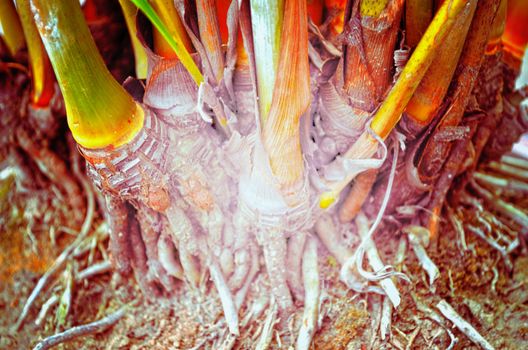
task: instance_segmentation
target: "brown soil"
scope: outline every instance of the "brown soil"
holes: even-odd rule
[[[446,229],[440,237],[437,247],[428,250],[429,255],[438,266],[441,274],[435,284],[434,292],[429,288],[427,276],[418,263],[412,251],[408,250],[402,269],[413,283],[399,282],[403,302],[393,314],[390,340],[382,341],[376,328],[382,298],[376,295],[359,295],[347,290],[338,280],[338,267],[333,257],[321,258],[322,283],[326,297],[322,305],[322,324],[314,339],[314,349],[446,349],[450,342],[448,335],[424,310],[424,305],[438,312],[434,306],[441,299],[445,299],[497,349],[515,349],[528,348],[528,256],[519,248],[512,257],[513,271],[509,271],[498,253],[477,237],[468,232],[467,239],[469,251],[463,256],[455,243],[455,232]],[[129,305],[127,316],[109,331],[93,336],[88,336],[63,345],[61,349],[216,349],[214,343],[225,334],[219,301],[210,283],[203,289],[210,291],[207,297],[200,296],[202,292],[181,288],[172,301],[146,301],[134,282],[105,274],[75,284],[70,311],[63,327],[56,327],[56,307],[49,313],[43,325],[39,327],[33,324],[39,309],[52,293],[60,293],[63,279],[59,276],[52,285],[43,292],[30,312],[24,325],[18,333],[10,331],[32,289],[45,269],[72,237],[65,234],[54,247],[46,235],[47,228],[35,229],[33,233],[38,239],[37,254],[32,251],[28,236],[23,234],[23,220],[15,221],[8,231],[1,234],[0,247],[0,349],[28,349],[35,345],[37,341],[62,329],[96,320],[124,305]],[[377,236],[376,243],[385,262],[394,259],[400,236],[394,234],[395,230],[385,229]],[[254,347],[253,335],[265,318],[265,314],[244,329],[234,348],[249,349]],[[454,349],[479,349],[454,327],[452,331],[459,340]],[[279,349],[278,340],[285,346],[291,338],[291,333],[286,331],[275,337],[274,347]],[[102,260],[106,241],[91,254],[93,263]],[[79,270],[88,264],[90,254],[79,258],[73,263]],[[500,276],[494,282],[494,267]]]

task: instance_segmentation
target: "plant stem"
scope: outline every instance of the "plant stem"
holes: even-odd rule
[[[14,4],[12,0],[2,0],[0,3],[0,33],[8,49],[11,56],[14,57],[18,51],[24,47],[25,42],[22,28]]]
[[[431,121],[442,102],[446,94],[454,73],[463,48],[466,37],[477,5],[477,1],[471,0],[469,8],[461,13],[457,19],[453,27],[444,40],[442,44],[442,50],[437,53],[425,75],[408,104],[406,111],[407,115],[413,120],[422,125],[426,125]]]
[[[148,66],[147,57],[144,49],[138,39],[136,33],[136,22],[137,8],[128,0],[119,0],[123,13],[131,41],[132,47],[134,52],[136,77],[139,79],[145,79],[147,76],[147,72]]]
[[[379,2],[370,0],[361,2],[358,15],[357,9],[353,9],[347,24],[346,47],[343,64],[344,68],[343,73],[344,82],[343,87],[353,107],[369,112],[375,109],[385,93],[392,79],[391,72],[393,64],[393,54],[399,28],[399,24],[404,2],[400,0],[389,2],[385,0]]]
[[[185,32],[174,29],[176,27],[168,27],[166,23],[160,17],[154,9],[148,2],[147,0],[131,0],[138,8],[142,10],[155,27],[163,36],[170,45],[182,63],[189,72],[196,84],[199,85],[204,81],[203,76],[190,54],[186,42],[185,36],[181,35]],[[161,12],[161,16],[169,16],[169,10],[166,12]],[[164,4],[166,0],[160,0],[158,4]]]
[[[378,134],[381,138],[385,139],[399,120],[403,111],[417,88],[431,63],[439,50],[444,39],[447,35],[464,9],[467,9],[467,2],[463,0],[448,0],[443,3],[406,65],[397,81],[382,104],[375,115],[371,125],[372,130]]]
[[[279,56],[284,13],[284,0],[251,0],[251,21],[253,32],[253,39],[257,79],[257,88],[261,125],[265,125],[271,106],[276,77],[278,72]]]
[[[446,112],[442,117],[436,128],[440,129],[452,126],[457,126],[460,122],[464,114],[466,106],[468,102],[482,62],[486,45],[487,45],[489,32],[500,2],[500,0],[480,0],[474,16],[458,66],[459,68],[452,84],[452,88],[450,105]],[[418,166],[420,176],[424,179],[431,180],[437,177],[440,170],[447,158],[448,153],[451,148],[451,142],[436,142],[434,138],[430,138],[422,153],[422,157]]]
[[[407,0],[406,3],[405,30],[407,44],[412,48],[416,47],[426,30],[433,17],[433,0]]]
[[[142,109],[112,77],[99,53],[84,19],[79,3],[74,0],[32,0],[31,7],[37,26],[52,64],[63,95],[66,107],[68,123],[75,140],[85,148],[102,148],[110,146],[117,147],[131,141],[142,127],[144,114]]]
[[[280,58],[277,78],[273,92],[273,100],[267,122],[263,126],[262,139],[269,156],[271,168],[286,198],[293,197],[298,198],[298,186],[303,179],[304,169],[304,161],[302,155],[300,141],[300,129],[299,125],[301,116],[307,109],[311,100],[308,54],[308,32],[306,0],[290,0],[285,4],[284,15],[284,25],[281,40]]]
[[[215,0],[197,0],[198,21],[201,40],[207,53],[208,58],[213,70],[214,77],[218,83],[223,78],[224,60],[221,44],[221,37],[215,4]]]
[[[17,0],[17,8],[20,18],[22,26],[27,43],[29,58],[32,74],[32,101],[33,105],[41,107],[46,107],[54,94],[54,80],[53,71],[48,57],[43,46],[42,42],[35,24],[33,20],[33,15],[31,12],[29,0]]]

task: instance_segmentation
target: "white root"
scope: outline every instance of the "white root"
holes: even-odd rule
[[[429,277],[429,284],[431,289],[433,289],[434,281],[438,278],[440,273],[438,268],[435,263],[431,260],[422,244],[428,245],[429,232],[426,228],[419,226],[415,226],[411,225],[403,228],[403,232],[407,233],[410,244],[419,262],[422,267],[427,273]]]
[[[93,220],[95,209],[95,197],[90,184],[86,180],[82,179],[81,181],[87,197],[87,209],[84,221],[77,237],[57,258],[52,265],[39,280],[37,284],[31,293],[23,307],[22,311],[14,326],[14,330],[18,331],[22,325],[31,307],[40,293],[45,287],[54,274],[59,270],[75,250],[84,240],[89,233]]]
[[[35,321],[35,326],[40,326],[51,308],[57,304],[59,300],[59,297],[55,294],[53,294],[43,305]]]
[[[287,242],[287,267],[286,271],[288,284],[292,293],[297,301],[304,301],[304,290],[302,276],[302,266],[303,253],[307,234],[304,232],[294,232]]]
[[[497,250],[500,254],[509,270],[512,270],[513,266],[513,265],[508,255],[508,248],[501,245],[495,240],[489,237],[479,228],[471,225],[467,225],[466,227],[473,233],[479,237],[483,240],[493,248]]]
[[[382,340],[384,340],[388,337],[390,337],[391,330],[392,312],[393,308],[392,303],[388,297],[384,297],[383,300],[381,316],[380,325],[380,335]]]
[[[112,326],[125,316],[125,308],[122,308],[117,311],[97,321],[87,324],[71,328],[63,332],[51,336],[39,342],[32,350],[44,350],[49,349],[57,345],[85,335],[103,332]]]
[[[313,336],[317,328],[317,324],[319,312],[319,307],[320,287],[318,265],[317,243],[314,237],[308,237],[306,244],[302,261],[302,272],[303,276],[305,293],[304,304],[304,309],[301,326],[297,340],[296,346],[296,350],[308,350],[312,342]]]
[[[273,334],[274,326],[277,322],[277,315],[278,311],[277,304],[272,297],[271,305],[271,309],[268,310],[268,314],[265,321],[260,338],[254,350],[265,350],[269,348],[271,343]]]
[[[230,332],[235,335],[239,336],[239,327],[238,312],[232,295],[226,283],[219,266],[216,262],[212,261],[209,264],[209,269],[211,277],[216,288],[219,294],[220,299],[222,304],[226,321]],[[211,260],[213,259],[211,256]]]
[[[348,248],[340,235],[333,221],[332,217],[329,214],[325,213],[315,222],[315,230],[319,238],[323,244],[328,250],[336,259],[342,266],[347,260],[347,259],[353,255],[352,251]]]
[[[451,224],[457,233],[460,239],[456,242],[459,243],[463,253],[468,250],[468,249],[465,236],[465,232],[462,223],[459,218],[458,216],[450,206],[447,206],[448,217]]]
[[[184,272],[182,267],[177,258],[177,252],[174,244],[171,239],[164,230],[158,240],[158,257],[162,267],[169,275],[174,277],[180,280],[184,280]]]
[[[358,228],[358,232],[361,238],[367,240],[365,244],[365,250],[369,262],[374,271],[379,271],[383,270],[386,266],[382,262],[376,247],[373,241],[367,236],[369,231],[368,226],[368,220],[364,214],[361,211],[356,218],[356,223]],[[401,301],[400,295],[398,290],[395,284],[391,278],[384,278],[379,281],[379,283],[394,306],[394,307],[398,307]]]
[[[441,300],[436,306],[445,317],[449,320],[463,333],[473,342],[481,347],[486,350],[494,350],[495,348],[470,324],[466,321],[455,311],[451,305],[444,300]]]
[[[110,262],[111,261],[106,260],[101,262],[100,262],[90,266],[83,270],[79,272],[76,276],[76,281],[80,281],[91,278],[92,277],[97,275],[106,273],[112,270],[112,266]]]
[[[268,304],[268,298],[264,296],[261,296],[260,298],[254,301],[251,307],[247,312],[243,319],[242,319],[240,324],[242,329],[243,328],[247,328],[245,327],[253,320],[255,320],[259,318],[266,309],[266,307]]]

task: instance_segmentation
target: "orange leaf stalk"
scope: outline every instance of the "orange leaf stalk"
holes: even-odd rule
[[[345,90],[350,98],[353,105],[363,112],[371,112],[377,105],[388,87],[391,80],[391,69],[393,65],[393,53],[399,27],[400,18],[403,7],[403,1],[373,1],[365,0],[360,3],[360,17],[353,11],[348,23],[350,30],[356,33],[361,33],[360,42],[348,42],[345,59]],[[339,217],[342,222],[352,220],[360,210],[370,191],[375,181],[377,171],[368,171],[363,174],[359,174],[342,206],[339,210]]]
[[[493,55],[498,51],[502,49],[502,36],[504,32],[506,23],[507,10],[508,0],[501,0],[498,11],[492,24],[492,27],[490,31],[488,40],[488,44],[486,48],[486,55]]]
[[[453,76],[464,45],[465,40],[478,2],[474,0],[470,0],[470,7],[459,16],[449,34],[444,40],[442,44],[442,49],[438,52],[417,89],[411,99],[406,109],[406,115],[421,128],[428,124],[432,119],[443,101],[448,89]]]
[[[314,23],[314,24],[319,25],[322,23],[323,15],[323,0],[306,0],[307,2],[307,6],[308,14],[311,19]]]
[[[485,0],[479,2],[468,35],[460,60],[459,67],[461,67],[457,73],[456,78],[453,84],[454,88],[450,96],[452,96],[449,107],[437,126],[437,130],[451,126],[457,126],[460,122],[468,102],[483,59],[486,46],[488,42],[488,37],[491,27],[501,0]],[[418,167],[420,176],[424,182],[431,183],[438,175],[451,148],[451,143],[440,143],[431,138],[428,142],[423,152]]]
[[[284,18],[278,68],[271,108],[267,120],[263,126],[262,134],[264,146],[267,151],[272,171],[280,186],[283,194],[290,205],[296,205],[290,199],[295,198],[304,182],[304,165],[300,142],[300,118],[307,109],[311,100],[308,49],[308,36],[307,9],[305,0],[286,0],[284,7]]]
[[[441,46],[442,42],[467,4],[466,0],[450,0],[442,5],[403,70],[398,79],[376,113],[370,126],[373,132],[377,134],[381,139],[385,139],[400,119],[403,112]],[[372,157],[378,148],[377,142],[366,130],[343,156],[349,159],[360,159]],[[329,190],[321,195],[320,206],[324,208],[328,207],[356,175],[352,174],[347,176],[344,180],[331,184]]]
[[[331,37],[335,37],[343,32],[344,26],[344,21],[345,11],[347,0],[324,0],[324,4],[326,16],[331,18],[329,26],[330,31],[329,36]]]
[[[222,79],[224,68],[224,57],[221,46],[221,37],[217,14],[215,7],[215,0],[197,0],[196,4],[198,15],[198,22],[201,41],[206,51],[210,63],[213,70],[214,77],[209,77],[215,79],[217,83]]]
[[[379,101],[385,93],[392,79],[391,72],[393,64],[393,53],[399,27],[400,18],[403,7],[403,0],[385,1],[362,0],[359,9],[353,9],[347,24],[347,45],[344,57],[344,90],[348,96],[353,107],[359,108],[370,113],[377,106]]]
[[[47,107],[55,92],[53,71],[48,57],[43,46],[42,42],[35,24],[33,20],[33,15],[31,12],[29,0],[17,0],[17,7],[25,37],[27,42],[28,52],[32,75],[32,105],[36,107]]]
[[[502,39],[505,47],[505,50],[510,53],[519,60],[521,60],[528,43],[528,29],[527,25],[528,21],[528,1],[522,0],[509,0],[507,7],[507,19],[504,34]]]
[[[22,28],[14,4],[12,0],[2,0],[0,3],[0,33],[8,49],[11,56],[14,57],[20,49],[24,47],[25,42]]]
[[[429,24],[433,17],[433,0],[406,0],[405,23],[405,32],[406,42],[409,47],[414,48],[417,46],[421,38],[425,32]]]
[[[231,4],[231,0],[215,0],[216,16],[217,14],[219,28],[221,37],[221,42],[225,45],[228,41],[229,32],[227,24],[228,11]]]
[[[31,9],[39,32],[53,67],[64,98],[66,108],[68,124],[76,141],[82,146],[89,149],[96,149],[110,147],[118,147],[131,141],[143,127],[144,111],[112,77],[99,53],[85,21],[78,0],[32,0]]]

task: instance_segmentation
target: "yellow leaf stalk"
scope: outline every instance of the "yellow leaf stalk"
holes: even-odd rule
[[[144,49],[136,35],[136,16],[138,10],[135,5],[128,0],[119,0],[126,23],[134,53],[135,63],[135,67],[136,77],[139,79],[146,79],[148,66],[147,56]]]
[[[31,9],[39,32],[53,67],[64,98],[67,114],[68,124],[76,141],[82,146],[89,149],[94,149],[110,147],[118,147],[131,141],[143,127],[144,111],[127,93],[111,75],[98,51],[94,41],[86,24],[78,0],[31,0]]]
[[[168,0],[152,0],[156,9],[146,0],[131,0],[148,18],[154,26],[156,31],[160,33],[176,54],[179,60],[188,71],[197,85],[200,85],[203,81],[203,76],[190,53],[191,49],[191,44],[184,27],[172,2]]]
[[[261,124],[264,125],[270,110],[278,67],[284,9],[284,0],[250,0],[251,12],[251,18],[257,79],[257,91],[258,95]]]
[[[442,44],[442,50],[438,52],[427,72],[408,104],[405,114],[420,125],[426,125],[431,121],[444,99],[452,79],[464,45],[466,38],[477,4],[476,0],[469,0],[470,6],[468,10],[461,13],[450,32]]]
[[[433,11],[434,4],[433,0],[406,0],[405,19],[405,36],[407,45],[411,48],[415,48],[426,30],[433,17]]]
[[[268,153],[272,171],[280,186],[281,190],[287,201],[296,195],[300,189],[298,184],[302,186],[304,178],[304,166],[300,142],[300,118],[309,106],[311,96],[308,54],[308,36],[307,9],[305,0],[289,0],[285,2],[284,15],[284,21],[281,39],[280,56],[275,85],[273,92],[273,99],[268,118],[263,127],[262,133],[264,146]]]
[[[2,0],[0,3],[0,33],[8,49],[11,56],[15,56],[18,51],[23,48],[25,43],[23,31],[13,2],[12,0]]]
[[[37,29],[33,20],[33,15],[31,12],[29,0],[17,0],[17,10],[19,14],[25,38],[26,38],[32,77],[32,105],[39,107],[46,107],[54,94],[54,80],[53,71],[48,57],[46,53]]]
[[[173,38],[179,37],[187,51],[192,52],[193,46],[176,9],[172,0],[149,0],[152,6],[163,22],[168,29]],[[167,42],[161,33],[155,28],[153,28],[154,48],[156,53],[165,58],[177,58],[176,52],[172,49],[171,45]]]
[[[470,3],[466,0],[446,0],[441,6],[412,55],[402,72],[399,78],[375,115],[371,125],[372,130],[382,138],[385,139],[399,120],[408,103],[421,81],[436,55],[440,50],[445,38],[449,33],[463,11],[469,11]]]
[[[197,0],[196,4],[198,15],[198,22],[201,41],[206,51],[210,63],[213,70],[214,77],[218,83],[222,79],[224,70],[224,57],[221,46],[222,42],[215,4],[215,0]]]
[[[416,90],[435,56],[441,50],[441,45],[460,15],[464,10],[468,11],[470,3],[465,0],[446,0],[440,8],[422,38],[402,72],[399,78],[376,113],[370,125],[372,131],[382,139],[386,138],[400,119],[403,112],[412,96]],[[346,153],[344,157],[348,159],[360,159],[372,157],[378,148],[378,141],[371,136],[368,132],[364,132]],[[322,208],[327,207],[335,201],[341,192],[357,174],[351,174],[343,180],[331,184],[328,191],[321,195],[320,204]]]

